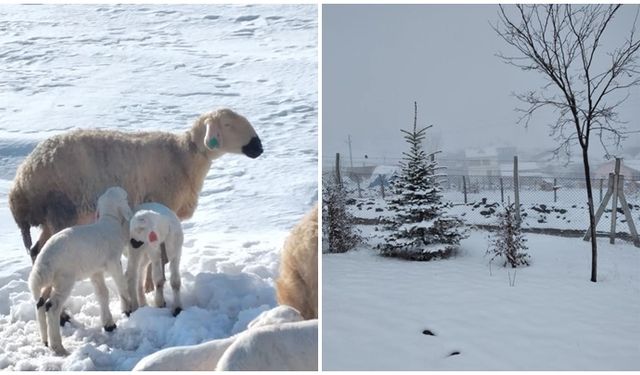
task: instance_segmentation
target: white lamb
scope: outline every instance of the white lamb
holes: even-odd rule
[[[128,315],[130,307],[130,300],[120,258],[128,240],[128,220],[133,216],[127,200],[127,193],[121,187],[112,187],[99,197],[97,205],[97,222],[93,224],[76,226],[65,229],[52,236],[46,243],[35,262],[29,278],[29,286],[36,302],[36,313],[42,339],[45,345],[50,344],[51,349],[58,355],[68,355],[62,344],[59,323],[59,317],[63,304],[70,295],[75,282],[87,278],[91,278],[101,310],[101,319],[105,330],[109,332],[116,328],[108,305],[109,295],[104,276],[105,272],[112,276],[115,282],[120,296],[122,311]]]
[[[180,296],[180,289],[181,283],[179,267],[184,236],[179,218],[170,208],[158,203],[145,203],[135,207],[135,213],[130,222],[130,243],[127,269],[125,273],[130,294],[138,297],[132,299],[132,310],[134,311],[140,306],[146,306],[146,299],[140,275],[144,274],[147,265],[151,262],[152,277],[155,289],[155,306],[160,307],[165,307],[163,289],[165,280],[164,271],[164,264],[169,262],[171,273],[170,283],[173,291],[174,301],[173,315],[176,316],[182,310]]]

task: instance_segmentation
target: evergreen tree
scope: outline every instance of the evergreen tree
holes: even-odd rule
[[[529,265],[530,257],[526,252],[528,248],[525,244],[526,240],[521,230],[520,223],[516,220],[514,212],[516,208],[511,204],[504,207],[504,211],[499,214],[498,219],[498,230],[495,235],[491,236],[489,247],[486,254],[493,254],[492,260],[498,257],[504,258],[504,268],[509,263],[513,269],[520,265]]]
[[[439,169],[434,157],[436,152],[427,155],[422,148],[422,142],[426,137],[425,133],[431,126],[420,129],[417,128],[417,103],[414,103],[414,122],[412,131],[401,130],[410,147],[408,152],[403,152],[403,159],[400,164],[401,170],[398,176],[391,183],[392,196],[388,202],[389,217],[383,223],[383,230],[389,231],[382,242],[378,247],[381,255],[397,257],[413,260],[430,260],[434,258],[445,258],[453,254],[457,248],[461,239],[466,238],[462,220],[445,214],[445,209],[450,206],[450,202],[443,202],[438,178],[443,177],[437,173]]]
[[[323,178],[323,227],[324,237],[328,239],[328,252],[335,253],[342,253],[352,249],[360,242],[360,237],[353,224],[353,217],[348,213],[346,205],[346,192],[342,184],[334,175],[327,178]]]

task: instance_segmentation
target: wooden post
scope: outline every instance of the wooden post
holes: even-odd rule
[[[557,178],[554,178],[553,183],[554,200],[554,203],[557,203]]]
[[[608,182],[608,188],[606,193],[595,215],[595,221],[597,225],[604,211],[609,200],[613,193],[614,178],[614,174],[610,172]],[[590,226],[582,240],[589,241],[591,234],[591,229]]]
[[[341,185],[340,166],[340,154],[338,153],[336,153],[336,162],[335,166],[336,172],[336,179],[338,184]]]
[[[603,179],[600,179],[599,194],[600,202],[602,202],[603,198]]]
[[[514,190],[515,216],[518,223],[520,223],[521,219],[520,214],[519,188],[518,173],[518,157],[517,154],[514,158],[513,174],[514,182]]]
[[[633,220],[628,204],[624,195],[624,177],[622,174],[619,179],[619,188],[618,197],[628,225],[629,226],[630,234],[633,240],[636,247],[640,247],[640,239]]]
[[[611,218],[610,241],[611,245],[615,243],[615,235],[617,214],[618,192],[619,186],[620,168],[620,164],[621,158],[616,158],[614,174],[613,199],[612,198]]]
[[[462,178],[463,184],[464,202],[466,205],[467,203],[467,191],[466,178],[463,174]]]
[[[504,178],[500,177],[500,183],[501,199],[501,203],[504,204],[504,194],[503,179]]]

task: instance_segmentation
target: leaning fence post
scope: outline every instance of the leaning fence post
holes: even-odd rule
[[[514,178],[514,192],[515,214],[517,222],[520,223],[521,219],[520,214],[519,188],[518,173],[518,159],[517,154],[514,158],[513,174]]]
[[[610,243],[613,244],[615,243],[615,237],[616,233],[615,233],[617,214],[618,193],[619,185],[620,168],[620,164],[621,158],[616,158],[614,174],[614,181],[612,202],[611,215],[611,224]]]
[[[500,177],[500,183],[501,199],[501,203],[504,204],[504,192],[503,183],[503,179],[504,178]]]
[[[466,178],[463,174],[462,178],[463,184],[464,202],[466,205],[467,203],[467,189]]]
[[[554,178],[553,184],[554,198],[554,203],[557,203],[557,178]]]

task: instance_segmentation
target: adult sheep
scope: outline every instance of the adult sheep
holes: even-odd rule
[[[22,235],[24,245],[33,261],[48,238],[66,227],[93,222],[97,198],[107,188],[114,185],[122,186],[128,193],[131,206],[153,201],[164,204],[176,213],[181,220],[188,219],[193,215],[204,180],[213,160],[227,153],[243,154],[251,158],[259,157],[263,151],[261,142],[254,129],[247,119],[229,109],[220,109],[200,116],[186,133],[148,132],[129,133],[104,130],[76,130],[50,138],[40,143],[19,167],[9,197],[10,208]],[[30,232],[31,226],[40,226],[43,231],[33,247]]]
[[[318,313],[318,291],[318,209],[317,204],[294,228],[285,242],[281,256],[280,273],[276,285],[278,303],[282,305],[288,305],[297,309],[305,319],[318,319]]]

